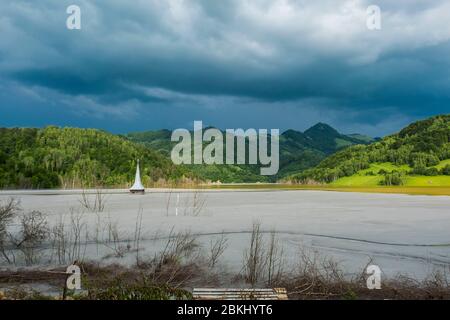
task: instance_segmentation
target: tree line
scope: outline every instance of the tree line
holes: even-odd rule
[[[185,167],[173,165],[166,157],[144,146],[132,142],[123,137],[118,136],[99,130],[92,129],[62,128],[50,126],[42,129],[30,128],[0,128],[0,188],[63,188],[109,186],[117,186],[126,187],[133,181],[134,177],[137,159],[141,159],[141,171],[144,184],[150,185],[159,181],[176,182],[185,179],[195,179]]]
[[[450,159],[450,115],[441,115],[426,120],[413,123],[398,133],[384,138],[380,141],[367,145],[356,145],[343,150],[325,159],[316,167],[292,176],[291,179],[298,182],[314,181],[322,183],[329,183],[343,177],[351,176],[361,170],[368,169],[372,163],[382,163],[387,162],[397,165],[408,165],[410,170],[406,172],[386,172],[380,171],[376,173],[386,176],[383,183],[388,185],[401,184],[402,175],[406,174],[413,175],[450,175],[450,164],[440,169],[434,167],[443,160]]]

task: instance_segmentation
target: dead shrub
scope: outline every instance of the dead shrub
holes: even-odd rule
[[[210,239],[210,243],[208,255],[208,265],[210,268],[214,268],[218,262],[219,259],[222,255],[228,246],[228,239],[226,238],[224,233],[222,233],[220,237],[216,238],[214,241]]]
[[[255,286],[261,278],[263,276],[266,265],[265,253],[265,249],[263,241],[263,236],[261,230],[261,226],[260,222],[254,222],[252,229],[249,248],[244,251],[243,264],[243,272],[245,280],[253,286]]]
[[[106,194],[100,189],[96,189],[94,194],[92,195],[88,193],[85,189],[83,189],[81,194],[81,198],[79,201],[82,207],[90,212],[103,212],[105,209],[107,198]]]
[[[8,253],[6,248],[8,240],[8,229],[18,214],[20,210],[20,205],[19,201],[14,199],[15,198],[11,198],[6,201],[0,202],[0,253],[2,257],[7,263],[11,264],[13,259]]]
[[[285,263],[284,258],[284,251],[280,243],[275,230],[270,233],[270,237],[268,245],[266,261],[267,269],[266,273],[267,277],[266,282],[268,286],[274,286],[278,284],[282,279],[284,272],[283,268]]]
[[[49,233],[48,223],[44,214],[38,211],[31,211],[31,212],[23,214],[20,219],[20,231],[14,235],[10,235],[11,241],[17,249],[21,251],[27,265],[31,265],[39,261],[39,256],[40,246],[48,239]]]
[[[271,286],[277,284],[283,276],[284,255],[284,251],[280,243],[275,230],[270,231],[268,242],[264,241],[264,232],[261,231],[261,224],[258,222],[254,222],[252,229],[249,248],[244,251],[243,266],[243,276],[245,281],[254,287],[259,284],[263,284]]]

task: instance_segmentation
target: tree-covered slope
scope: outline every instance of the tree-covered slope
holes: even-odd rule
[[[408,126],[396,134],[384,138],[377,142],[367,145],[352,146],[336,153],[325,159],[316,167],[290,177],[293,181],[308,182],[334,183],[345,177],[351,177],[361,179],[362,176],[371,177],[378,177],[378,183],[390,185],[401,184],[410,177],[448,175],[450,174],[450,165],[446,164],[446,160],[450,158],[450,115],[440,115],[421,121],[416,122]],[[374,178],[366,178],[370,180],[377,180]]]
[[[151,131],[138,132],[132,133],[127,134],[126,137],[130,140],[136,142],[143,143],[147,146],[157,151],[166,156],[170,157],[170,153],[173,147],[176,143],[171,141],[171,137],[172,131],[164,129],[163,130]]]
[[[173,165],[169,159],[147,147],[132,142],[122,137],[94,129],[60,128],[51,126],[42,129],[26,128],[16,128],[12,129],[0,128],[0,188],[21,188],[92,187],[100,185],[107,186],[124,186],[133,181],[137,159],[141,159],[141,168],[144,184],[151,185],[151,183],[162,179],[166,180],[177,180],[189,174],[185,168]]]
[[[217,165],[213,164],[209,165],[193,165],[185,165],[186,168],[195,174],[195,176],[205,181],[228,183],[241,183],[246,182],[250,183],[255,182],[267,182],[276,181],[275,177],[265,176],[260,175],[260,165],[229,165],[225,164]],[[163,129],[163,130],[129,133],[126,137],[132,141],[159,151],[162,154],[170,158],[172,149],[178,142],[171,142],[171,131]],[[203,142],[203,147],[205,147],[208,143]],[[245,142],[248,146],[248,141]],[[192,146],[192,153],[194,149]]]
[[[277,178],[282,178],[290,175],[294,173],[298,173],[315,166],[327,156],[337,151],[352,145],[359,144],[366,144],[374,141],[372,138],[363,136],[365,138],[354,137],[348,136],[340,133],[329,125],[322,123],[318,123],[303,133],[295,130],[288,130],[283,133],[280,138],[280,170]]]
[[[339,148],[337,142],[333,148],[331,140],[341,138],[356,144],[359,140],[343,136],[338,133],[333,133],[333,137],[328,137],[325,144],[320,145],[324,135],[310,130],[310,135],[292,130],[285,131],[280,138],[280,170],[278,176],[260,176],[259,165],[201,165],[179,166],[173,165],[170,159],[170,152],[175,143],[170,141],[171,131],[165,130],[134,133],[124,136],[119,136],[95,129],[61,128],[50,126],[42,129],[30,128],[0,128],[0,188],[36,188],[114,186],[125,186],[133,181],[136,159],[140,159],[144,184],[151,185],[157,181],[178,181],[185,178],[227,182],[270,182],[294,172],[300,172],[317,164],[331,151]]]
[[[367,137],[361,139],[356,135],[350,136],[341,134],[335,129],[328,125],[324,123],[318,123],[304,132],[304,135],[308,137],[310,141],[311,146],[315,149],[322,151],[326,154],[330,154],[335,152],[345,147],[357,144],[364,144],[369,143],[373,141],[373,139],[367,140]]]
[[[258,182],[275,181],[280,178],[285,177],[293,173],[301,172],[316,165],[328,155],[348,146],[356,144],[365,144],[374,140],[365,136],[358,137],[353,137],[341,134],[331,127],[323,123],[319,123],[304,132],[293,130],[287,130],[280,135],[280,168],[277,176],[261,176],[259,173],[259,166],[251,165],[231,165],[189,166],[189,168],[202,178],[206,180],[226,182]],[[138,142],[157,150],[170,157],[171,148],[176,144],[171,141],[171,132],[167,130],[152,131],[131,133],[126,136],[132,141]]]

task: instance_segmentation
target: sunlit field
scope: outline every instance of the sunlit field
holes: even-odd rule
[[[245,189],[268,190],[315,190],[330,191],[353,192],[384,193],[418,195],[450,196],[450,186],[434,186],[430,187],[418,186],[382,186],[374,185],[372,186],[365,184],[361,186],[356,185],[306,185],[284,184],[221,184],[223,185],[203,186],[201,188],[210,189]]]

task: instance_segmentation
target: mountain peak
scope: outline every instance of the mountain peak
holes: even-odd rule
[[[326,135],[338,136],[340,135],[338,131],[329,125],[328,124],[319,122],[304,132],[306,135],[310,136],[328,134]]]

